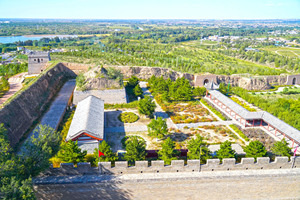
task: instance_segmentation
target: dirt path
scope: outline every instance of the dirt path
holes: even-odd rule
[[[22,88],[22,83],[24,79],[24,75],[25,75],[28,73],[26,72],[18,74],[14,76],[13,76],[8,80],[10,87],[9,91],[1,98],[0,99],[0,105],[1,105],[8,99],[12,96],[18,91]]]

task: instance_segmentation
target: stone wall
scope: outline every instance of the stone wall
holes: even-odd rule
[[[57,93],[66,80],[70,78],[75,78],[76,75],[70,70],[60,63],[45,73],[33,84],[0,110],[0,123],[3,123],[8,133],[8,138],[13,148],[31,127],[33,123],[37,121],[40,118],[51,102],[53,98]]]
[[[287,81],[286,84],[289,85],[296,85],[294,84],[300,85],[300,74],[296,75],[290,75],[287,77]]]
[[[149,166],[147,161],[137,161],[134,166],[129,167],[127,161],[119,161],[115,162],[115,166],[113,168],[110,162],[102,162],[98,163],[98,167],[91,167],[89,163],[78,163],[77,168],[71,163],[62,163],[60,168],[55,168],[51,167],[47,170],[43,172],[40,176],[64,176],[68,175],[109,174],[131,174],[150,173],[183,172],[199,172],[199,168],[202,171],[219,171],[242,170],[255,170],[278,169],[286,169],[295,168],[299,168],[300,164],[300,157],[296,157],[295,161],[292,157],[291,161],[289,161],[288,157],[276,157],[274,162],[270,162],[269,157],[260,157],[262,158],[257,158],[257,162],[254,162],[254,158],[242,158],[241,163],[236,163],[236,159],[232,158],[223,159],[221,165],[219,159],[208,159],[206,164],[199,165],[199,160],[188,160],[186,165],[184,164],[184,160],[173,160],[171,165],[164,165],[164,161],[159,160],[157,161],[151,161],[151,165]]]
[[[95,90],[79,91],[75,89],[73,99],[73,104],[77,105],[79,101],[80,101],[91,95],[93,95],[105,101],[103,102],[106,103],[112,104],[119,103],[127,103],[127,98],[125,88],[121,89],[117,89],[105,90]]]

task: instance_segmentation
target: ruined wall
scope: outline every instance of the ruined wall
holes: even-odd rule
[[[89,163],[78,163],[78,166],[76,167],[71,163],[62,163],[60,168],[55,168],[51,167],[47,170],[43,172],[40,176],[58,176],[75,175],[98,174],[133,174],[150,173],[183,172],[199,172],[200,167],[199,160],[188,160],[186,165],[184,165],[184,160],[172,160],[171,165],[164,165],[164,161],[159,160],[157,161],[152,161],[150,166],[148,165],[148,161],[137,161],[135,165],[129,167],[127,161],[116,161],[114,167],[111,166],[111,162],[102,162],[98,163],[98,167],[91,167]],[[233,158],[224,159],[221,165],[219,159],[208,159],[206,164],[201,164],[201,171],[219,171],[242,170],[254,170],[277,169],[289,169],[293,166],[295,168],[299,168],[300,164],[300,157],[292,158],[291,161],[288,161],[288,157],[276,157],[274,162],[270,162],[270,157],[260,157],[262,158],[257,158],[257,162],[255,163],[253,158],[242,158],[241,163],[236,163],[236,160]]]
[[[300,74],[296,75],[290,75],[287,77],[287,81],[286,84],[289,85],[296,85],[294,84],[300,85]]]
[[[193,74],[177,72],[167,68],[151,67],[141,67],[133,66],[135,67],[125,66],[116,66],[115,68],[119,68],[124,75],[124,78],[129,78],[133,75],[137,76],[140,79],[148,79],[152,77],[153,75],[157,77],[162,76],[166,79],[169,78],[174,81],[175,80],[178,78],[183,77],[184,77],[191,81],[194,81],[194,76]]]
[[[64,66],[63,64],[59,63],[54,67],[44,74],[32,85],[28,89],[24,91],[9,103],[0,110],[0,123],[3,123],[8,132],[8,138],[10,142],[12,147],[14,147],[35,121],[39,119],[53,98],[67,79],[72,78],[76,76],[73,72]]]

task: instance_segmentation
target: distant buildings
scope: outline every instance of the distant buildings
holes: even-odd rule
[[[48,63],[51,59],[50,56],[50,52],[41,52],[33,51],[28,54],[28,74],[38,74],[42,72],[46,67],[47,61]]]
[[[245,48],[245,51],[250,51],[259,52],[259,50],[251,47],[247,47],[249,48]]]

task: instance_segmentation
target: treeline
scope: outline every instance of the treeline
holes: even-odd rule
[[[6,76],[7,78],[14,75],[19,73],[28,71],[28,65],[27,63],[23,63],[21,64],[12,64],[0,65],[0,76]]]
[[[162,77],[157,77],[153,75],[148,81],[148,83],[150,87],[150,89],[154,96],[159,95],[161,95],[163,101],[188,101],[192,99],[193,97],[197,97],[204,96],[206,91],[207,90],[203,87],[199,87],[195,88],[191,87],[189,80],[188,80],[184,77],[176,79],[176,81],[172,81],[171,79],[166,79],[166,80],[161,76]]]
[[[239,51],[235,51],[230,49],[222,51],[221,50],[217,51],[220,53],[224,53],[226,55],[236,57],[241,59],[253,61],[254,62],[258,62],[264,64],[272,64],[277,68],[283,68],[289,70],[295,71],[296,72],[300,72],[300,59],[298,58],[291,58],[279,55],[276,54],[268,51],[261,51],[257,52],[249,51],[244,51],[244,49],[240,49]]]
[[[177,71],[192,73],[200,73],[209,72],[215,74],[225,74],[223,75],[248,73],[262,75],[278,75],[287,71],[283,70],[280,70],[248,62],[224,55],[222,53],[209,51],[201,49],[197,49],[169,44],[167,45],[155,43],[149,43],[145,41],[118,40],[118,43],[114,43],[108,39],[103,41],[104,46],[102,45],[97,47],[93,46],[84,50],[55,53],[52,54],[54,58],[63,60],[68,57],[76,59],[82,58],[83,59],[91,59],[93,58],[99,60],[104,64],[113,65],[147,66],[171,68]]]
[[[248,102],[255,105],[268,112],[272,114],[280,119],[284,121],[288,124],[294,127],[299,130],[300,130],[300,98],[297,100],[280,98],[273,101],[267,100],[261,97],[254,95],[249,94],[246,90],[238,87],[234,87],[232,90],[234,94],[235,94],[239,96]]]

